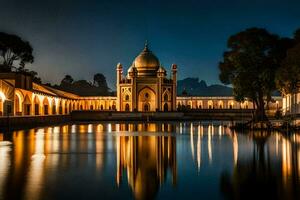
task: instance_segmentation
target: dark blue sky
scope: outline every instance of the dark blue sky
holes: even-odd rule
[[[0,30],[16,34],[31,42],[34,49],[35,61],[29,68],[37,71],[44,81],[54,83],[60,81],[66,74],[70,74],[76,79],[92,79],[93,74],[100,72],[106,76],[109,84],[113,89],[115,82],[115,66],[120,61],[126,69],[143,47],[145,40],[149,40],[150,48],[159,58],[162,65],[168,70],[173,62],[179,65],[179,80],[188,77],[198,77],[205,80],[210,84],[219,83],[218,76],[218,63],[222,58],[222,54],[226,47],[227,38],[231,35],[246,28],[255,26],[266,28],[271,32],[284,36],[291,36],[296,29],[300,27],[300,0],[293,0],[199,0],[166,1],[160,0],[136,1],[114,0],[101,1],[85,0],[81,1],[71,0],[53,0],[49,1],[41,0],[1,0],[0,17]]]

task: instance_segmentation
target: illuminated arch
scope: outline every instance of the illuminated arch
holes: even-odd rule
[[[147,111],[145,112],[151,111],[155,111],[156,109],[156,95],[154,91],[149,87],[145,87],[139,91],[138,96],[138,111]]]
[[[36,95],[34,95],[33,103],[34,105],[34,115],[40,115],[40,100],[38,96]]]
[[[207,103],[208,107],[208,109],[213,109],[214,108],[213,103],[212,99],[211,101],[210,99]]]
[[[234,103],[231,99],[229,102],[228,100],[228,109],[233,109],[234,107]]]
[[[219,109],[223,109],[224,108],[224,104],[222,100],[219,100],[218,103],[218,107]]]
[[[22,115],[23,111],[23,103],[24,97],[22,93],[20,91],[16,90],[15,91],[15,114],[18,115]]]
[[[49,115],[49,112],[50,104],[49,100],[46,96],[43,101],[43,114],[45,115]]]

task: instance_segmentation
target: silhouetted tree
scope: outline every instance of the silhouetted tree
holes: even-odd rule
[[[19,61],[20,68],[24,68],[26,63],[33,63],[34,59],[33,54],[32,56],[33,50],[33,49],[28,41],[24,41],[18,36],[12,34],[8,34],[3,32],[0,32],[0,57],[2,61],[2,66],[7,68],[11,68],[13,65],[15,61]]]
[[[227,84],[232,84],[234,96],[237,101],[243,101],[247,98],[254,102],[256,106],[256,113],[255,120],[260,121],[266,121],[267,119],[265,112],[265,101],[270,101],[272,92],[276,89],[275,80],[275,75],[276,71],[280,66],[282,60],[286,54],[286,49],[292,45],[291,40],[278,38],[278,36],[270,33],[267,30],[258,28],[250,28],[229,37],[227,45],[229,49],[223,54],[223,59],[219,64],[220,73],[219,77],[222,83]]]
[[[98,73],[94,75],[93,80],[94,81],[93,84],[98,87],[108,88],[106,80],[106,78],[102,73]]]
[[[42,82],[40,77],[38,77],[38,73],[34,71],[28,71],[30,72],[26,72],[28,73],[32,76],[32,80],[33,82],[41,84]]]
[[[62,85],[67,84],[68,85],[73,83],[74,79],[69,75],[64,75],[66,76],[62,79],[61,84]]]
[[[296,44],[292,48],[288,49],[286,58],[283,60],[281,68],[278,71],[276,75],[276,83],[278,88],[283,94],[292,93],[296,91],[297,89],[297,85],[299,85],[300,81],[300,29],[299,29],[295,32],[294,36],[294,40]]]

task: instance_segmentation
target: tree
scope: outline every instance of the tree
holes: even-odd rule
[[[103,74],[99,73],[98,73],[94,75],[93,80],[93,85],[99,88],[99,91],[103,94],[107,94],[109,93],[109,89],[107,85],[106,78]]]
[[[285,59],[283,61],[281,67],[278,71],[276,75],[276,83],[279,90],[284,94],[292,93],[296,92],[300,82],[300,29],[299,29],[295,32],[294,36],[295,46],[287,50],[287,55]]]
[[[108,88],[106,80],[106,78],[102,73],[98,73],[94,75],[93,80],[94,81],[93,84],[98,87]]]
[[[255,121],[268,121],[265,112],[265,103],[271,99],[272,92],[276,89],[275,80],[275,72],[280,66],[280,64],[286,53],[286,49],[292,45],[291,40],[278,38],[279,36],[269,33],[267,30],[259,28],[250,28],[229,37],[227,45],[229,49],[223,54],[223,59],[219,64],[220,73],[219,77],[222,83],[227,84],[232,84],[233,88],[233,92],[236,100],[241,102],[245,100],[246,98],[250,100],[255,104],[256,110]]]
[[[19,61],[20,68],[24,68],[25,64],[28,63],[33,63],[34,59],[33,54],[32,56],[33,50],[33,49],[28,41],[24,41],[18,36],[12,34],[8,34],[3,32],[0,32],[0,57],[2,60],[2,65],[6,67],[12,67],[15,61]]]
[[[31,71],[27,72],[26,70],[26,73],[28,73],[32,76],[32,80],[33,82],[41,84],[42,82],[40,77],[38,77],[38,73],[34,71]]]
[[[74,79],[69,75],[64,75],[66,76],[62,79],[61,84],[62,85],[69,85],[73,83]]]

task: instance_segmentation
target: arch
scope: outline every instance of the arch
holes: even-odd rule
[[[125,106],[125,111],[128,111],[126,112],[130,111],[130,107],[128,103],[126,103]]]
[[[47,97],[45,97],[43,101],[43,111],[44,113],[42,114],[47,115],[49,114],[49,101]]]
[[[156,94],[152,89],[147,86],[145,87],[139,91],[138,96],[138,111],[143,111],[147,110],[147,112],[150,111],[155,111],[156,107]],[[146,108],[145,106],[146,104]]]
[[[35,95],[34,98],[33,103],[34,101],[34,115],[40,115],[40,101],[37,95]]]
[[[168,103],[164,103],[164,110],[165,112],[170,110],[168,108]]]
[[[167,90],[165,90],[163,94],[163,101],[168,102],[166,101],[170,101],[170,96],[171,98],[170,92]]]
[[[228,109],[233,109],[234,107],[234,103],[231,99],[229,102],[228,100]]]
[[[143,108],[144,113],[145,112],[149,112],[151,109],[150,105],[147,101],[147,103],[144,103]]]
[[[116,103],[117,102],[113,101],[112,106],[112,110],[114,110],[115,112],[116,108]]]
[[[219,109],[223,109],[224,108],[224,104],[222,100],[219,100],[218,103],[218,107]]]
[[[18,115],[22,115],[23,113],[23,106],[24,96],[21,91],[20,91],[16,89],[15,90],[15,114]]]
[[[197,101],[197,107],[198,109],[202,109],[203,107],[203,103],[200,99],[200,101]]]
[[[51,106],[52,104],[52,110],[51,108],[52,115],[56,115],[57,113],[57,107],[55,99],[53,97],[52,101]]]
[[[24,114],[27,115],[31,115],[31,104],[32,106],[31,99],[30,100],[29,95],[27,94],[24,99],[23,104]]]
[[[214,107],[213,106],[213,102],[214,101],[210,100],[206,103],[208,104],[208,109],[213,109]]]
[[[58,106],[59,104],[58,109],[58,114],[61,115],[63,114],[63,105],[62,100],[59,100],[59,102]]]

